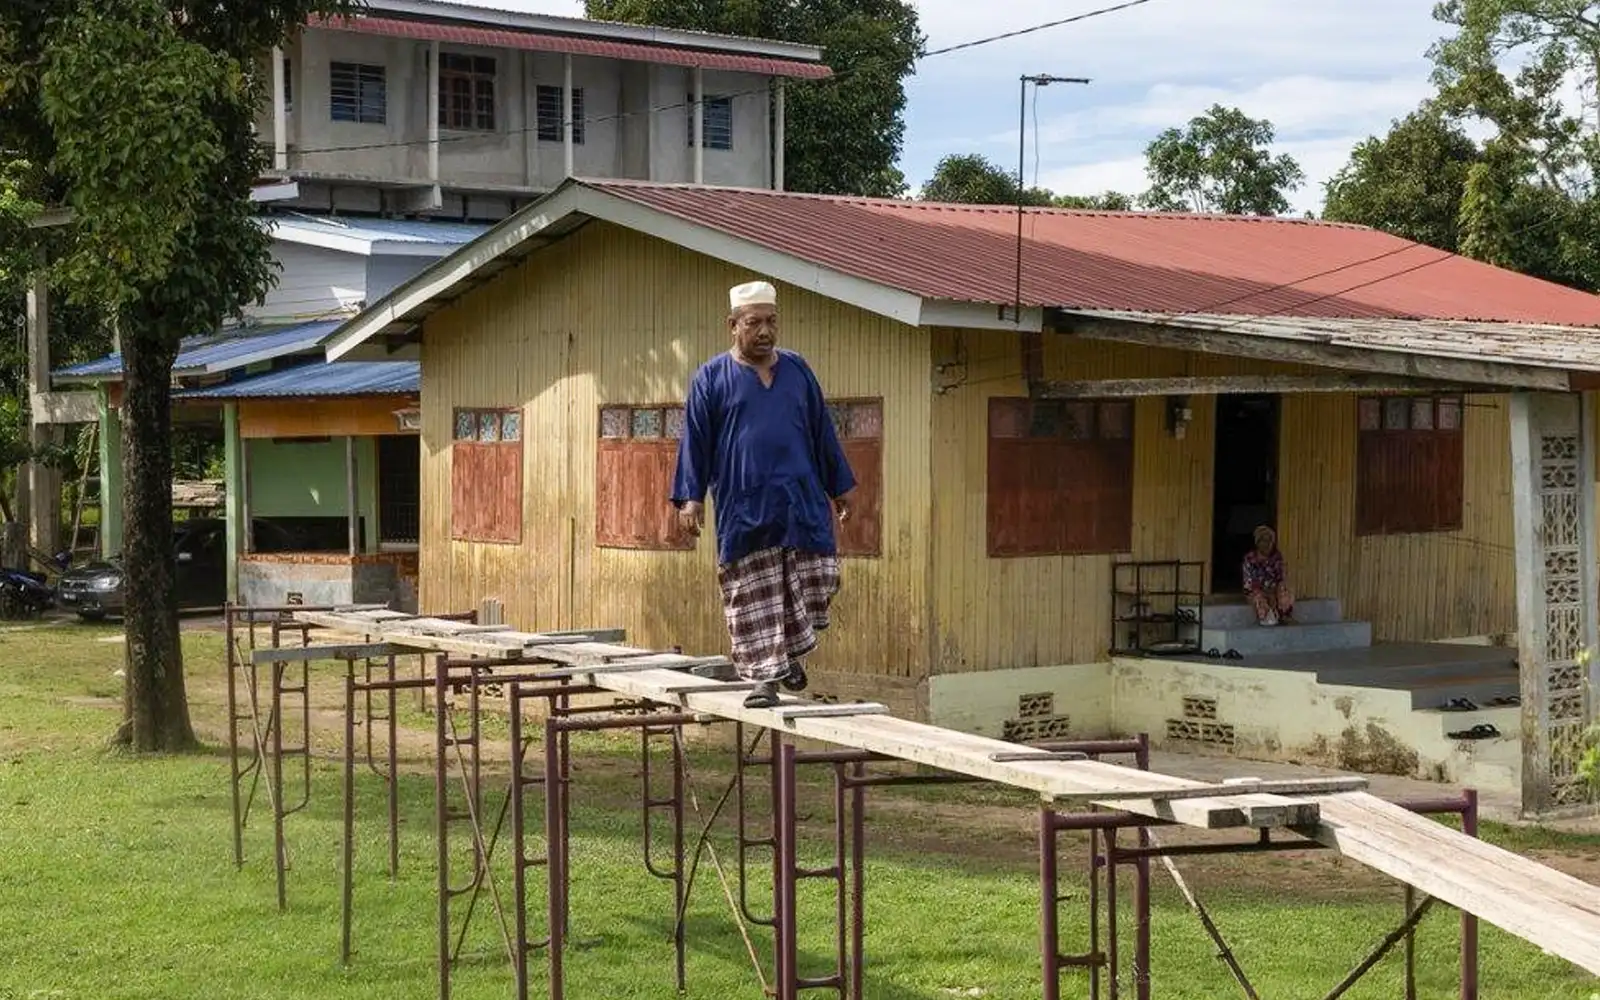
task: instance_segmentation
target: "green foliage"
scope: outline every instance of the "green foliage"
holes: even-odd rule
[[[788,85],[786,109],[786,188],[797,191],[891,197],[906,193],[906,181],[895,165],[904,142],[905,77],[911,74],[924,43],[914,6],[904,0],[790,0],[781,4],[756,0],[586,0],[586,15],[592,18],[785,40],[821,46],[835,79]]]
[[[1251,119],[1238,109],[1213,105],[1206,113],[1191,120],[1185,128],[1170,128],[1159,135],[1147,148],[1147,174],[1153,187],[1141,198],[1145,206],[1160,211],[1221,212],[1231,214],[1279,215],[1289,209],[1287,194],[1301,186],[1305,175],[1296,161],[1288,155],[1272,156],[1270,149],[1275,133],[1270,121]]]
[[[1356,146],[1348,163],[1328,182],[1324,216],[1327,220],[1362,224],[1441,249],[1458,250],[1461,208],[1470,170],[1483,158],[1478,146],[1455,123],[1446,119],[1436,108],[1424,107],[1395,123],[1385,138],[1371,137]]]
[[[1019,202],[1016,177],[980,154],[951,154],[940,160],[931,179],[920,189],[919,198],[925,201],[964,204],[996,204],[1015,205]],[[1133,198],[1115,191],[1093,196],[1057,195],[1044,188],[1030,187],[1022,190],[1022,205],[1036,207],[1055,207],[1115,211],[1124,211],[1133,209]]]

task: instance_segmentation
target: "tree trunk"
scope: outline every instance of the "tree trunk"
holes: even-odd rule
[[[196,743],[187,708],[176,597],[171,494],[172,472],[171,370],[176,351],[158,331],[127,328],[123,338],[124,387],[122,430],[124,535],[122,549],[125,603],[126,672],[124,728],[119,735],[136,752],[190,750]]]

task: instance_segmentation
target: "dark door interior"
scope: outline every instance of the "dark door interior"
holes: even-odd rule
[[[1213,540],[1211,566],[1212,593],[1235,593],[1242,589],[1242,560],[1253,544],[1253,531],[1258,524],[1275,524],[1277,501],[1279,397],[1267,395],[1231,395],[1218,397],[1214,480]]]

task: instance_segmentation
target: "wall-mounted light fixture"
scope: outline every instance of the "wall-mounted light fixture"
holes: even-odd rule
[[[1186,435],[1187,428],[1192,419],[1192,410],[1189,404],[1189,396],[1167,396],[1166,401],[1166,424],[1168,432],[1176,439],[1183,439]]]
[[[409,407],[393,411],[399,430],[403,432],[420,432],[422,425],[420,407]]]

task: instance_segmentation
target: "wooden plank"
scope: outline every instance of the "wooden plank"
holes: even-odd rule
[[[256,649],[252,651],[252,662],[257,665],[264,664],[325,660],[378,658],[404,654],[404,650],[389,643],[353,644]]]
[[[1399,880],[1571,962],[1593,974],[1600,975],[1600,888],[1566,875],[1362,792],[1326,798],[1313,838],[1348,857]]]
[[[806,738],[879,753],[949,771],[1039,792],[1044,798],[1086,796],[1100,789],[1147,789],[1152,792],[1199,786],[1203,783],[1101,762],[995,762],[988,755],[1017,750],[1017,745],[881,715],[851,718],[797,718],[788,723],[770,709],[745,708],[741,692],[730,690],[671,695],[667,689],[684,685],[682,670],[710,662],[727,662],[722,658],[662,657],[672,669],[644,669],[649,662],[631,661],[625,671],[572,663],[548,675],[590,676],[596,685],[619,694],[666,703],[675,698],[692,711],[784,731]],[[1232,794],[1222,797],[1159,802],[1153,799],[1108,799],[1107,806],[1201,828],[1307,826],[1315,824],[1320,813],[1317,801],[1262,794]],[[460,644],[480,656],[495,655],[489,637],[448,637],[396,632],[390,635],[395,644],[433,649]],[[601,644],[564,644],[541,648],[539,656],[552,662],[627,652],[629,647]],[[339,628],[339,615],[316,615],[317,623]],[[360,631],[371,626],[347,621],[346,626]]]
[[[667,659],[675,654],[650,658],[607,663],[592,663],[563,667],[548,671],[541,671],[541,676],[556,678],[593,676],[597,686],[609,687],[604,678],[614,675],[641,671],[686,670],[696,667],[716,665],[722,658],[698,658],[678,657]]]
[[[714,692],[749,691],[761,686],[765,682],[753,681],[734,681],[728,682],[710,681],[705,683],[676,686],[669,686],[664,689],[664,693],[678,698],[684,695]]]
[[[1567,371],[1510,363],[1449,358],[1391,350],[1387,351],[1323,343],[1309,337],[1299,338],[1110,319],[1090,319],[1064,314],[1061,320],[1064,332],[1086,339],[1103,340],[1202,353],[1432,379],[1458,383],[1566,391],[1570,385]]]
[[[1254,375],[1086,380],[1082,381],[1048,381],[1037,383],[1030,392],[1033,397],[1044,399],[1111,398],[1180,395],[1269,394],[1371,392],[1470,392],[1483,390],[1454,383],[1374,373],[1346,373],[1308,376],[1266,376]]]
[[[1130,798],[1146,797],[1168,802],[1186,799],[1225,796],[1245,793],[1291,795],[1321,795],[1350,792],[1365,789],[1368,785],[1366,778],[1352,777],[1348,778],[1271,781],[1225,781],[1221,783],[1151,792],[1147,789],[1132,792],[1116,793],[1097,792],[1083,798],[1087,800],[1100,801],[1125,797]]]
[[[771,710],[787,723],[800,718],[838,718],[888,714],[888,706],[878,703],[856,703],[846,704],[808,703],[796,704],[791,703],[774,706]]]

